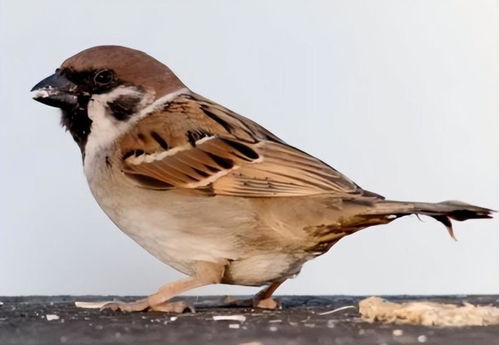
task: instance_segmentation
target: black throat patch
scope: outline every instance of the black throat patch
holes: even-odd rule
[[[78,100],[78,106],[71,109],[62,108],[61,125],[69,131],[75,141],[78,145],[83,155],[84,153],[84,149],[89,135],[92,122],[88,115],[87,109],[89,100],[90,99],[86,97],[81,97],[83,98]]]

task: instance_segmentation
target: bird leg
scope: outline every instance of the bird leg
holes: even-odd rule
[[[159,288],[157,292],[143,299],[132,302],[112,302],[104,304],[101,308],[101,310],[105,309],[118,310],[125,312],[146,311],[146,310],[168,312],[181,313],[187,309],[194,311],[194,308],[185,302],[169,302],[170,299],[182,293],[192,289],[208,285],[220,283],[224,270],[224,265],[206,262],[197,262],[194,276],[167,284]]]
[[[271,283],[270,285],[266,287],[256,294],[253,298],[249,299],[235,299],[229,296],[224,299],[224,303],[228,306],[246,307],[250,307],[262,309],[268,309],[272,310],[279,307],[279,303],[271,297],[275,290],[286,280],[280,280]]]

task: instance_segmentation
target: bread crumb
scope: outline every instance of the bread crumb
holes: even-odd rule
[[[399,329],[394,329],[396,330],[393,330],[392,334],[395,336],[402,336],[403,334],[403,330]]]
[[[47,321],[59,320],[61,318],[58,315],[54,314],[46,314],[46,317]]]
[[[380,321],[385,323],[406,324],[417,324],[426,326],[449,327],[480,326],[499,325],[499,308],[492,306],[477,306],[467,303],[462,306],[433,302],[416,302],[396,303],[388,301],[378,297],[370,297],[359,301],[359,311],[363,319],[368,322]],[[426,337],[425,339],[419,342],[426,342]]]
[[[213,315],[213,320],[218,321],[235,321],[244,322],[246,319],[247,318],[243,315],[215,315],[214,317]]]

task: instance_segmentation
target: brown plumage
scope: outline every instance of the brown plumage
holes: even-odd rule
[[[123,171],[130,176],[139,175],[147,176],[175,188],[186,188],[204,190],[209,190],[216,195],[226,195],[244,197],[280,197],[331,193],[344,194],[362,194],[363,190],[346,177],[319,160],[280,141],[267,136],[263,130],[246,126],[244,119],[232,118],[229,110],[193,95],[189,96],[182,95],[176,98],[163,109],[139,121],[133,129],[123,136],[121,143],[121,151],[125,157]],[[140,155],[129,153],[139,151]]]
[[[320,160],[287,144],[258,124],[190,91],[166,66],[142,52],[118,46],[102,46],[88,49],[65,61],[55,75],[39,83],[34,89],[38,91],[37,100],[63,109],[63,122],[82,149],[85,171],[91,190],[102,208],[119,227],[160,260],[187,274],[190,278],[166,285],[149,298],[132,303],[110,303],[104,307],[129,311],[149,309],[178,312],[184,305],[168,303],[171,297],[195,287],[213,283],[269,286],[256,296],[253,302],[255,306],[270,308],[277,306],[270,296],[282,282],[299,272],[304,262],[324,253],[343,237],[369,226],[388,223],[397,218],[411,214],[427,215],[443,223],[453,237],[451,220],[461,221],[476,218],[491,218],[491,210],[455,201],[436,203],[403,202],[386,200],[380,195],[364,190],[344,175]]]

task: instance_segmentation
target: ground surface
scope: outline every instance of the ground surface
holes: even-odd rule
[[[74,306],[74,301],[108,300],[114,297],[78,296],[55,296],[51,297],[0,297],[0,345],[23,344],[93,344],[225,344],[266,345],[289,344],[327,344],[348,345],[381,344],[385,345],[406,344],[499,345],[499,326],[457,328],[459,329],[433,328],[419,326],[371,324],[362,322],[356,308],[348,308],[331,313],[335,309],[346,306],[356,306],[361,297],[331,296],[284,296],[279,298],[284,308],[276,311],[264,311],[247,308],[222,308],[215,297],[190,298],[196,305],[197,313],[174,316],[155,312],[125,314],[118,312],[79,309]],[[499,296],[452,296],[430,297],[387,297],[390,301],[429,300],[452,303],[491,304],[499,307]],[[218,320],[231,315],[235,320]]]

